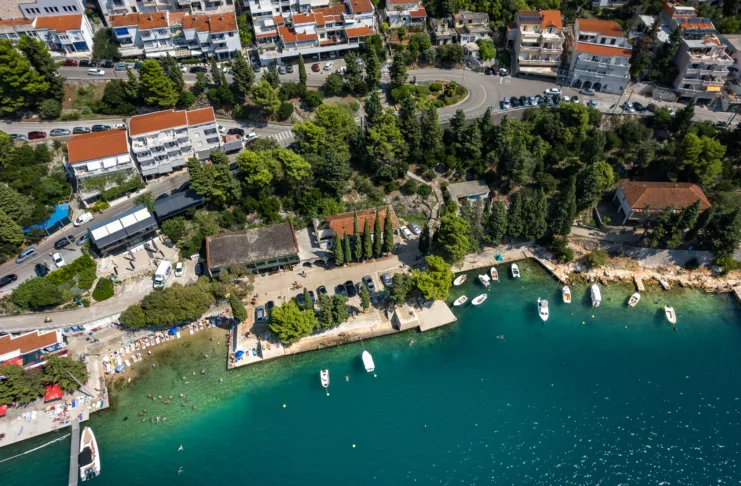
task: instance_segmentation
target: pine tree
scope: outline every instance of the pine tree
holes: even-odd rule
[[[176,60],[168,55],[161,60],[161,64],[165,73],[173,82],[176,90],[179,94],[184,88],[185,84],[182,73],[178,64],[177,60]]]
[[[19,193],[14,189],[4,183],[0,183],[0,210],[4,211],[12,220],[22,226],[27,225],[33,213],[34,209],[32,204],[28,197]]]
[[[374,227],[373,253],[377,256],[381,256],[382,252],[383,235],[381,227],[381,221],[378,207],[377,206]]]
[[[24,239],[24,235],[21,227],[12,220],[4,211],[0,210],[0,247],[10,247],[12,252],[16,247],[20,246]]]
[[[390,253],[393,251],[394,245],[393,231],[391,214],[391,210],[390,206],[386,206],[386,210],[383,233],[383,242],[382,249],[383,253]]]
[[[345,261],[344,253],[342,245],[342,240],[338,232],[335,232],[334,236],[333,245],[333,250],[335,262],[335,266],[340,266],[344,265]]]
[[[683,230],[690,231],[694,229],[697,223],[700,209],[700,200],[698,199],[695,203],[683,209],[679,216],[679,227]]]
[[[362,234],[361,236],[358,220],[357,211],[354,212],[353,229],[353,256],[356,261],[361,261],[363,252],[362,249]]]
[[[365,119],[364,117],[366,131],[367,130],[376,126],[381,117],[383,110],[378,92],[374,90],[364,104]]]
[[[523,204],[521,192],[519,191],[512,196],[510,205],[507,216],[507,235],[515,239],[519,239],[523,234],[524,225],[523,220]]]
[[[232,69],[233,73],[233,86],[237,93],[246,98],[248,95],[255,78],[254,73],[252,69],[244,58],[241,52],[238,51],[234,60]]]
[[[135,75],[131,69],[127,67],[127,80],[123,84],[123,90],[126,96],[129,101],[133,102],[138,99],[140,86],[139,85],[139,78]]]
[[[498,201],[492,205],[489,217],[486,223],[486,233],[490,241],[494,244],[499,244],[507,233],[508,220],[507,215],[507,210],[505,205],[502,201]]]
[[[165,74],[159,62],[153,59],[148,59],[141,64],[140,71],[140,90],[141,98],[148,104],[167,108],[175,106],[179,99],[179,93],[171,79]]]
[[[362,283],[359,291],[359,295],[363,312],[367,311],[370,306],[370,295],[367,287]]]
[[[212,58],[210,62],[210,72],[212,80],[212,84],[217,88],[221,85],[222,79],[221,75],[221,71],[215,60]]]
[[[546,195],[542,189],[539,189],[533,203],[533,213],[531,233],[533,239],[538,240],[545,236],[548,226],[547,220],[548,214],[548,207]]]
[[[402,134],[407,143],[409,151],[409,158],[414,161],[422,159],[422,150],[423,140],[421,123],[417,112],[416,103],[413,98],[409,97],[403,99],[398,114],[398,124]]]
[[[351,263],[353,259],[353,255],[350,241],[350,237],[347,233],[344,235],[343,244],[343,251],[345,258],[345,262],[347,263]]]
[[[373,257],[373,244],[372,240],[368,217],[365,221],[362,239],[363,251],[363,256],[365,259],[369,259]]]
[[[45,44],[43,41],[27,35],[21,36],[17,46],[24,54],[36,71],[42,75],[49,84],[49,88],[44,94],[44,98],[51,98],[61,102],[64,97],[63,79],[59,75],[57,66]]]
[[[392,65],[390,69],[391,87],[394,88],[398,88],[406,84],[408,75],[407,74],[406,63],[405,65],[404,56],[401,51],[397,51],[394,55]]]
[[[305,92],[307,85],[307,75],[306,68],[303,57],[299,52],[298,62],[299,82]]]
[[[21,108],[32,105],[43,100],[50,88],[50,84],[43,75],[35,70],[30,63],[13,45],[10,40],[4,39],[0,41],[0,113],[7,114],[14,113]]]
[[[365,69],[366,73],[365,80],[368,90],[373,91],[377,89],[381,78],[381,70],[379,60],[377,55],[375,49],[371,48],[367,52],[365,59]]]
[[[334,314],[332,311],[332,302],[329,296],[321,292],[318,296],[318,304],[321,310],[319,321],[321,328],[326,329],[331,328],[337,325],[334,318]]]
[[[312,309],[312,311],[314,307],[313,302],[310,295],[307,287],[304,287],[303,293],[304,301],[304,309]]]
[[[561,195],[558,206],[555,209],[556,214],[554,215],[552,227],[553,233],[564,236],[568,236],[576,216],[577,207],[576,196],[576,180],[575,176],[571,176],[568,181],[566,187]]]

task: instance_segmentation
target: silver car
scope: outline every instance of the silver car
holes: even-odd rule
[[[68,129],[52,129],[50,132],[50,136],[54,137],[55,136],[66,136],[71,134],[70,130]]]
[[[408,226],[412,233],[416,235],[420,235],[421,234],[421,230],[419,226],[418,225],[414,223],[410,223]]]
[[[390,288],[392,285],[392,278],[390,274],[386,273],[381,276],[381,278],[383,283],[386,288]]]

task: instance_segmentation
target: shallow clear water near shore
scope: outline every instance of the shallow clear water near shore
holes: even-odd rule
[[[737,482],[741,431],[741,382],[734,378],[741,366],[741,312],[730,296],[680,289],[667,292],[651,287],[635,309],[625,305],[634,288],[627,285],[602,286],[603,305],[591,308],[587,286],[573,286],[573,305],[562,304],[559,285],[536,264],[523,261],[521,281],[508,278],[505,266],[499,268],[502,282],[492,284],[487,301],[479,307],[454,308],[459,321],[449,327],[426,333],[411,332],[363,342],[376,361],[377,377],[362,370],[360,343],[283,358],[230,372],[225,371],[225,330],[186,336],[142,363],[142,376],[114,388],[114,409],[95,414],[91,422],[102,451],[102,473],[91,485],[164,484],[408,484],[457,483],[472,484],[721,484]],[[69,442],[63,441],[0,465],[0,483],[10,486],[41,482],[48,485],[66,485]],[[468,283],[451,291],[450,302],[463,293],[471,299],[484,291],[471,271]],[[50,435],[0,450],[0,460],[53,439]],[[542,327],[537,313],[537,297],[550,299],[550,320]],[[678,311],[677,333],[665,320],[662,308],[668,304]],[[331,369],[330,397],[319,385],[319,369]],[[165,423],[141,422],[138,413],[146,407],[148,416],[168,417]],[[171,405],[149,399],[147,394],[173,398]]]

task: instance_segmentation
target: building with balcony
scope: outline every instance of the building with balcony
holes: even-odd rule
[[[436,46],[450,44],[454,43],[458,34],[451,26],[448,18],[429,18],[428,23],[429,31],[432,45]]]
[[[85,13],[84,3],[80,0],[41,0],[31,1],[16,0],[7,3],[11,5],[16,3],[21,15],[4,15],[3,9],[0,9],[0,18],[18,18],[21,16],[28,19],[33,19],[37,17],[50,16],[56,16],[74,14],[81,14]],[[0,2],[4,4],[7,2]]]
[[[212,150],[218,150],[221,144],[213,109],[209,108],[189,111],[168,110],[132,117],[129,122],[129,134],[131,142],[131,148],[139,165],[142,176],[151,177],[169,173],[186,165],[186,160],[194,156],[202,160],[209,159]]]
[[[124,56],[139,56],[144,55],[149,58],[153,58],[169,56],[179,58],[205,55],[220,61],[232,59],[241,48],[235,12],[215,13],[193,13],[185,11],[163,12],[136,14],[112,15],[110,20],[116,40],[121,44],[120,52]]]
[[[24,35],[28,35],[44,42],[53,55],[65,56],[76,53],[89,53],[92,49],[93,42],[92,37],[92,28],[86,16],[82,14],[65,14],[63,15],[48,15],[38,16],[31,19],[24,19],[20,18],[0,21],[0,39],[8,39],[15,43]]]
[[[0,369],[5,366],[16,365],[28,370],[45,364],[49,356],[62,356],[67,354],[67,347],[64,342],[60,329],[48,331],[33,331],[17,335],[7,334],[0,336]]]
[[[578,18],[568,33],[567,42],[567,48],[569,59],[568,84],[575,88],[589,88],[602,92],[618,94],[623,92],[630,80],[629,69],[629,63],[632,52],[631,47],[628,43],[619,24],[613,21]]]
[[[427,17],[426,11],[422,4],[418,1],[400,0],[386,0],[386,7],[384,11],[384,15],[388,23],[391,28],[400,27],[415,27],[424,28],[426,23]]]
[[[172,11],[183,10],[194,13],[199,12],[217,13],[222,12],[233,12],[235,9],[234,0],[97,0],[104,18],[108,20],[110,26],[109,16],[120,15],[131,13],[151,13],[165,11]]]
[[[452,16],[452,23],[457,35],[457,42],[462,45],[477,41],[481,39],[489,39],[491,35],[491,30],[489,27],[489,15],[486,13],[462,10]]]
[[[507,26],[507,39],[514,51],[513,74],[529,74],[556,78],[564,49],[565,40],[560,10],[521,10],[515,13],[515,22]]]
[[[263,66],[288,63],[296,60],[300,54],[307,59],[313,58],[318,60],[321,54],[342,55],[348,50],[355,49],[364,44],[366,38],[375,34],[374,7],[370,0],[346,0],[346,3],[330,4],[328,0],[299,0],[299,4],[292,0],[282,0],[275,2],[245,0],[250,9],[260,61]]]
[[[91,243],[103,257],[109,254],[119,254],[128,250],[134,252],[141,248],[155,237],[158,226],[156,221],[145,205],[138,205],[111,218],[90,226],[87,231]]]
[[[733,66],[734,60],[727,54],[725,45],[721,43],[716,35],[710,34],[695,36],[685,34],[674,61],[679,73],[675,79],[673,85],[680,93],[679,101],[687,101],[694,99],[699,105],[711,105],[720,99],[722,89],[729,75],[729,67]]]
[[[84,201],[90,201],[98,197],[101,191],[99,183],[93,188],[86,187],[86,180],[94,177],[105,176],[110,176],[121,173],[127,178],[138,174],[135,164],[131,157],[127,133],[125,128],[72,136],[67,145],[68,154],[65,160],[65,167],[71,179],[79,197]]]

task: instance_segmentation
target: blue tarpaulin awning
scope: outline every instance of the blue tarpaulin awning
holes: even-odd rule
[[[176,327],[174,327],[169,330],[169,335],[176,335],[178,331],[178,328]]]
[[[27,234],[32,229],[36,228],[41,229],[50,234],[56,232],[62,227],[71,223],[69,216],[69,205],[66,203],[55,205],[55,210],[50,216],[48,220],[43,223],[36,225],[32,225],[22,231]]]

